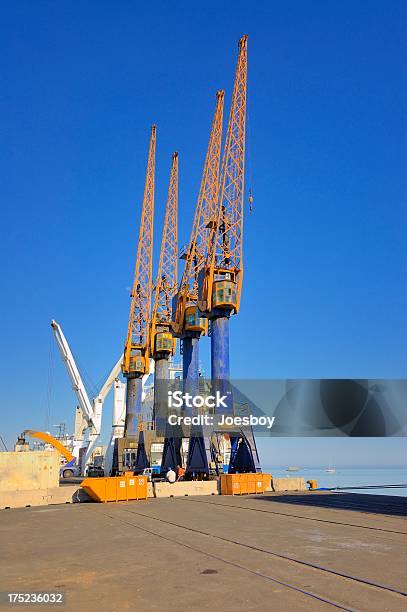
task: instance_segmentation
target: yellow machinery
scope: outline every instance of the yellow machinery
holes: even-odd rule
[[[178,152],[173,152],[168,194],[158,269],[156,284],[154,290],[154,297],[149,346],[150,353],[155,359],[166,358],[174,354],[176,347],[176,342],[172,334],[172,300],[177,290],[178,252],[178,232],[177,228],[178,208]]]
[[[18,439],[16,446],[26,445],[25,437],[28,436],[39,439],[55,448],[58,452],[66,461],[60,468],[60,477],[67,478],[80,475],[80,466],[78,465],[76,457],[57,439],[48,433],[34,430],[25,430]]]
[[[172,328],[174,336],[182,339],[183,378],[184,390],[194,395],[199,392],[199,371],[198,342],[201,335],[207,333],[208,323],[206,319],[202,317],[196,303],[198,296],[198,277],[207,257],[208,243],[212,234],[212,227],[214,216],[214,208],[217,202],[224,99],[224,91],[218,91],[216,95],[216,104],[200,187],[190,240],[184,255],[185,265],[178,292],[175,297],[174,319],[172,323]],[[169,467],[182,465],[181,448],[181,432],[173,429],[165,438],[161,467],[162,474]],[[161,398],[160,403],[164,408],[164,403],[167,399],[164,389],[158,394]]]
[[[208,327],[208,322],[206,318],[202,317],[201,313],[196,305],[189,305],[185,307],[184,314],[184,331],[189,332],[187,331],[197,332],[204,335],[207,333]]]
[[[149,332],[151,309],[153,233],[155,177],[156,131],[156,126],[152,125],[151,131],[145,184],[135,270],[131,296],[130,314],[122,368],[123,375],[128,378],[143,375],[149,372]]]
[[[198,304],[201,311],[211,316],[213,308],[218,308],[237,313],[239,309],[243,272],[242,250],[245,147],[246,106],[247,86],[247,35],[239,40],[239,50],[232,101],[220,175],[218,204],[213,222],[213,240],[209,242],[208,256],[204,266],[204,276],[200,298]],[[218,298],[218,282],[228,282],[222,288],[231,292]]]
[[[154,346],[154,355],[158,354],[163,353],[167,355],[173,355],[175,351],[176,343],[175,339],[173,337],[171,332],[158,331],[154,334],[152,342],[153,342],[152,346]]]
[[[242,258],[246,114],[247,82],[247,46],[248,38],[245,34],[239,41],[237,61],[231,105],[216,195],[207,224],[207,251],[200,266],[198,276],[198,297],[195,303],[201,314],[211,320],[211,371],[212,387],[227,397],[227,405],[223,411],[231,416],[234,412],[233,394],[230,382],[229,341],[229,317],[239,311],[243,272],[243,262]],[[243,426],[240,428],[230,429],[231,455],[229,466],[229,473],[256,473],[261,471],[257,448],[251,426]],[[211,459],[215,453],[211,439],[210,431],[199,432],[191,440],[186,473],[193,475],[198,472],[211,474]]]
[[[150,353],[149,346],[151,311],[152,273],[153,238],[155,174],[156,138],[156,128],[154,124],[151,129],[147,166],[136,260],[135,270],[131,294],[131,301],[128,328],[123,357],[122,372],[127,379],[126,390],[126,409],[125,436],[132,438],[138,437],[138,423],[141,412],[142,390],[142,377],[149,373],[149,363]]]
[[[154,360],[154,383],[153,432],[139,434],[142,438],[143,448],[150,447],[149,440],[157,442],[164,439],[164,448],[161,465],[163,470],[168,456],[168,440],[164,437],[166,433],[166,422],[168,403],[169,358],[176,352],[176,341],[172,329],[172,300],[177,291],[178,273],[178,153],[174,152],[172,158],[170,177],[157,277],[154,293],[153,310],[151,321],[150,340],[150,353]],[[148,450],[142,454],[141,449],[137,456],[136,468],[149,467]],[[169,460],[174,467],[181,462],[177,443],[177,458]]]
[[[23,437],[26,435],[39,439],[51,445],[65,458],[68,463],[76,459],[69,450],[58,440],[49,434],[44,432],[32,430],[25,430],[23,433]]]
[[[207,259],[209,243],[213,240],[216,215],[216,207],[218,196],[220,160],[224,101],[224,91],[218,91],[216,95],[216,104],[200,187],[188,249],[185,256],[185,265],[177,297],[177,305],[173,325],[173,329],[176,336],[183,337],[185,332],[191,331],[203,334],[207,333],[208,322],[201,314],[196,304],[198,296],[198,277]]]
[[[212,298],[212,306],[215,308],[235,309],[237,306],[237,298],[236,283],[230,280],[218,280],[213,283]]]

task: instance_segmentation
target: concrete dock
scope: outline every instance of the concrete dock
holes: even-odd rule
[[[106,504],[88,503],[5,510],[0,511],[0,541],[2,564],[0,591],[12,592],[54,591],[65,592],[65,610],[194,610],[242,611],[247,610],[324,610],[330,609],[382,611],[407,610],[406,560],[407,556],[407,498],[348,494],[309,493],[232,497],[217,496],[173,498]]]

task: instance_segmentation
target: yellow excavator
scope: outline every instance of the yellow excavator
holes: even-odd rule
[[[48,444],[52,445],[67,462],[60,468],[60,477],[67,478],[80,475],[80,471],[75,457],[60,441],[48,433],[34,430],[25,430],[19,437],[17,443],[18,446],[24,446],[26,443],[25,437],[28,436],[39,439]]]

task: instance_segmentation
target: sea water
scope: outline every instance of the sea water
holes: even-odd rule
[[[326,472],[326,468],[316,467],[301,467],[299,471],[293,472],[287,471],[286,467],[276,466],[262,466],[262,471],[271,473],[275,477],[302,477],[306,480],[313,479],[317,481],[318,487],[327,488],[341,487],[345,489],[351,487],[351,493],[376,494],[402,496],[407,496],[407,467],[368,467],[335,467],[336,472],[332,473]],[[364,489],[361,487],[376,485],[402,485],[406,486],[403,488],[386,488]]]

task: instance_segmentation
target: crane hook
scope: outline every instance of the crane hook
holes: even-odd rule
[[[253,213],[253,198],[251,189],[249,189],[249,207],[250,213]]]

